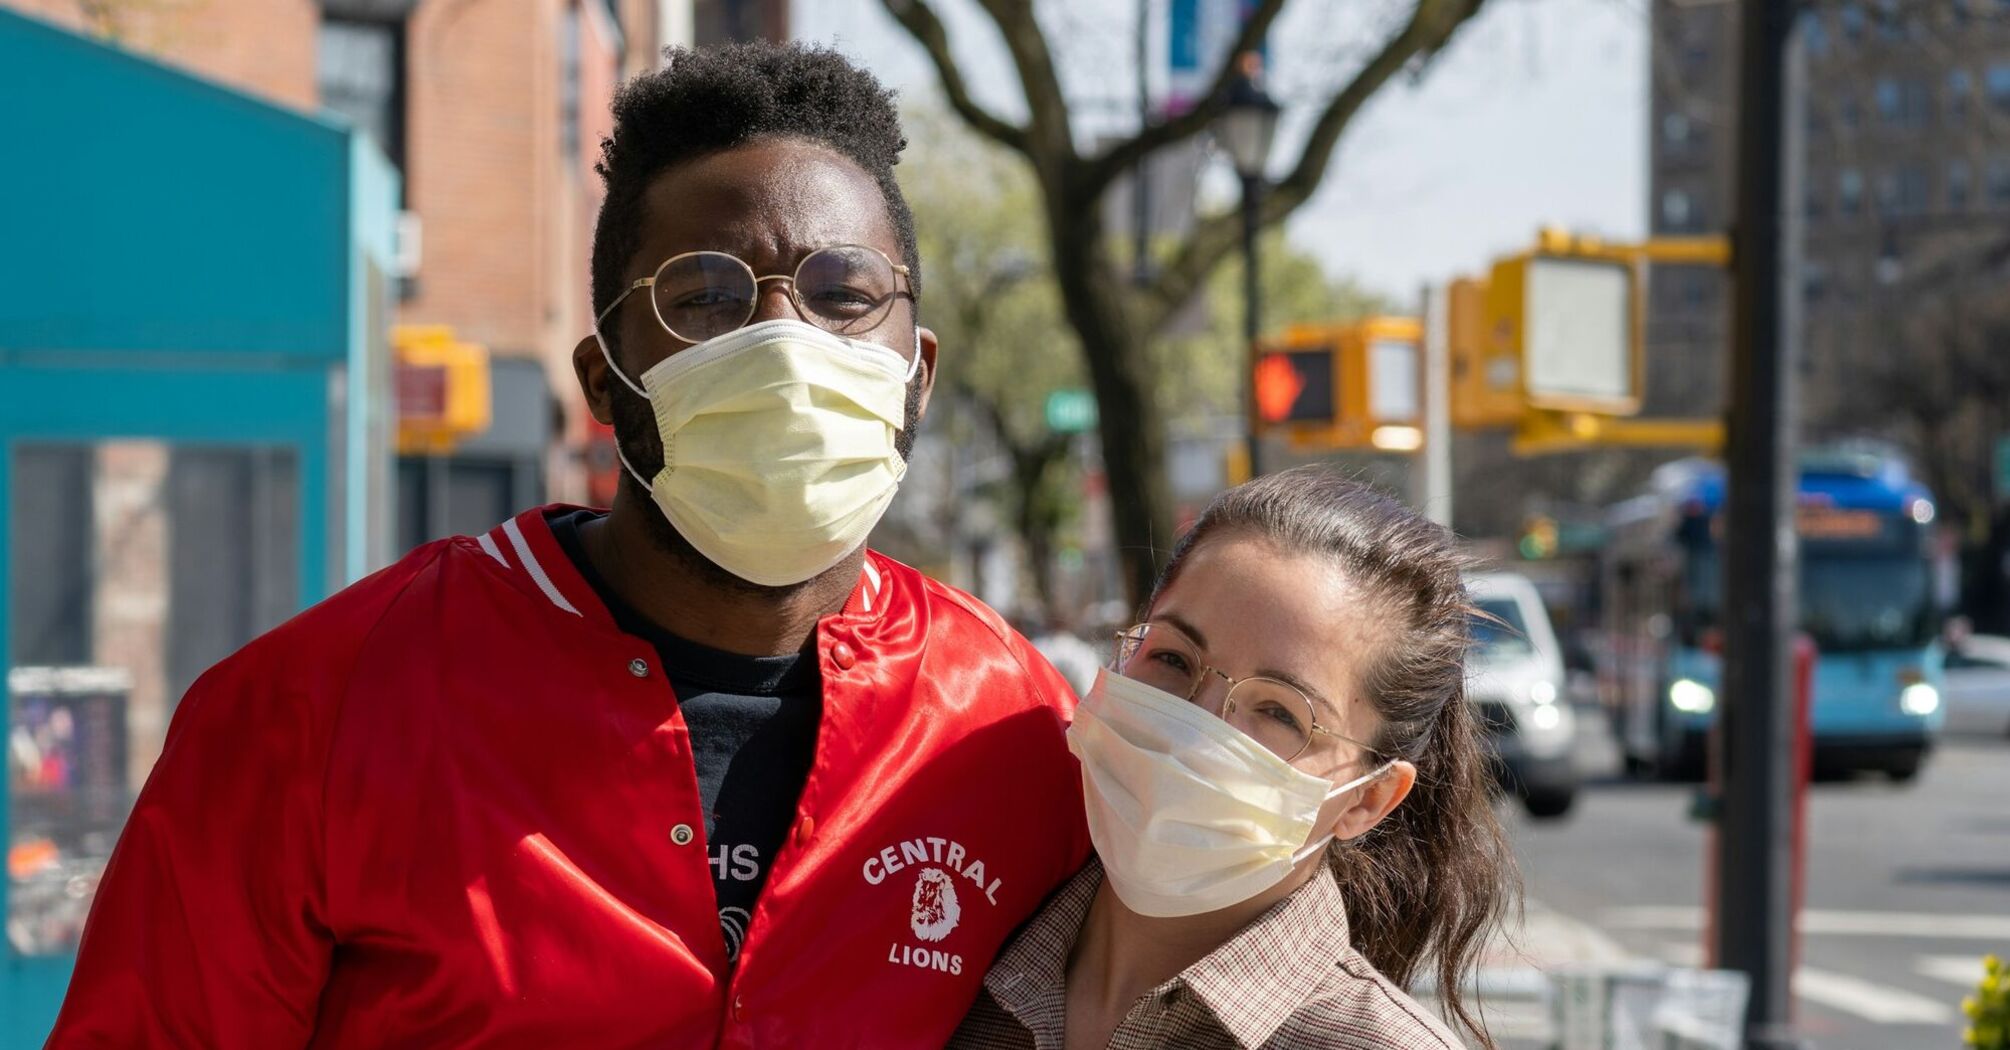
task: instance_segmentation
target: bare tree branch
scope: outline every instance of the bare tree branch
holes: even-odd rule
[[[1330,102],[1318,118],[1291,172],[1260,199],[1259,225],[1266,228],[1284,220],[1311,197],[1325,175],[1338,140],[1365,102],[1414,59],[1434,55],[1463,23],[1475,15],[1486,0],[1420,0],[1409,20]],[[1179,308],[1196,291],[1209,272],[1240,243],[1242,223],[1239,213],[1227,213],[1202,221],[1148,292],[1161,316]]]
[[[1031,156],[1031,144],[1027,130],[993,114],[971,96],[950,46],[945,28],[934,10],[923,0],[882,0],[886,10],[927,52],[937,71],[945,94],[951,106],[976,131],[1020,153]]]
[[[1000,30],[1019,77],[1029,108],[1029,136],[1033,141],[1035,162],[1043,181],[1076,158],[1072,135],[1071,114],[1047,40],[1037,21],[1033,0],[978,0]]]
[[[1255,49],[1285,5],[1285,0],[1263,0],[1244,22],[1236,39],[1224,55],[1213,81],[1190,109],[1172,119],[1148,125],[1132,137],[1116,143],[1090,161],[1080,185],[1085,194],[1098,195],[1120,175],[1150,153],[1203,131],[1222,111],[1238,74],[1237,64],[1240,56]]]

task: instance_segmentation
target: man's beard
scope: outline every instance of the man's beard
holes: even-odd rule
[[[632,500],[649,509],[643,514],[645,530],[654,548],[676,560],[708,584],[719,589],[772,598],[789,593],[801,585],[769,586],[748,581],[710,560],[684,537],[661,511],[647,487],[624,469],[618,482]],[[650,401],[622,383],[611,384],[614,437],[621,452],[643,477],[654,478],[663,466],[661,437]],[[904,462],[911,458],[921,411],[922,376],[919,370],[907,385],[902,428],[895,438],[895,450]]]

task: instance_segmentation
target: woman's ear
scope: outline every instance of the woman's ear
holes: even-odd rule
[[[1373,780],[1363,785],[1350,795],[1347,806],[1336,816],[1332,828],[1336,840],[1343,842],[1358,838],[1370,831],[1402,803],[1414,786],[1417,774],[1416,767],[1408,761],[1396,760]]]

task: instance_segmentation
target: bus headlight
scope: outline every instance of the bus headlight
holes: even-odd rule
[[[1680,711],[1695,714],[1707,713],[1713,710],[1716,698],[1714,692],[1710,687],[1691,679],[1678,679],[1669,686],[1668,698],[1671,705]]]
[[[1916,683],[1905,687],[1900,696],[1900,708],[1906,714],[1923,717],[1931,715],[1939,709],[1941,701],[1939,692],[1933,685],[1925,683]]]
[[[1557,697],[1557,690],[1554,684],[1546,680],[1538,680],[1531,684],[1528,691],[1529,699],[1536,704],[1545,705],[1553,703]]]

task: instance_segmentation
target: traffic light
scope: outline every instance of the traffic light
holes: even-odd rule
[[[1462,428],[1510,427],[1516,425],[1526,412],[1520,361],[1514,341],[1504,334],[1496,336],[1487,314],[1487,281],[1460,277],[1449,284],[1446,301],[1447,345],[1450,362],[1451,419],[1454,426]]]
[[[485,347],[458,341],[450,327],[433,325],[394,326],[392,333],[397,420],[397,447],[400,455],[443,454],[451,451],[460,439],[485,431],[491,423],[492,405],[488,351]]]
[[[1253,387],[1256,415],[1263,429],[1291,425],[1331,426],[1334,421],[1334,349],[1328,346],[1314,349],[1286,350],[1259,353],[1255,364]]]
[[[1514,368],[1520,395],[1528,408],[1618,416],[1637,414],[1642,400],[1644,309],[1638,250],[1552,230],[1543,232],[1535,249],[1495,262],[1484,290],[1487,344],[1482,355],[1493,367]]]
[[[1278,337],[1259,346],[1252,362],[1252,412],[1259,436],[1283,435],[1297,449],[1308,451],[1359,448],[1413,451],[1422,443],[1422,392],[1421,323],[1412,318],[1372,317],[1345,324],[1288,326]]]
[[[1541,560],[1554,557],[1559,550],[1559,528],[1555,519],[1547,515],[1533,515],[1526,520],[1518,543],[1518,551],[1525,560]]]

